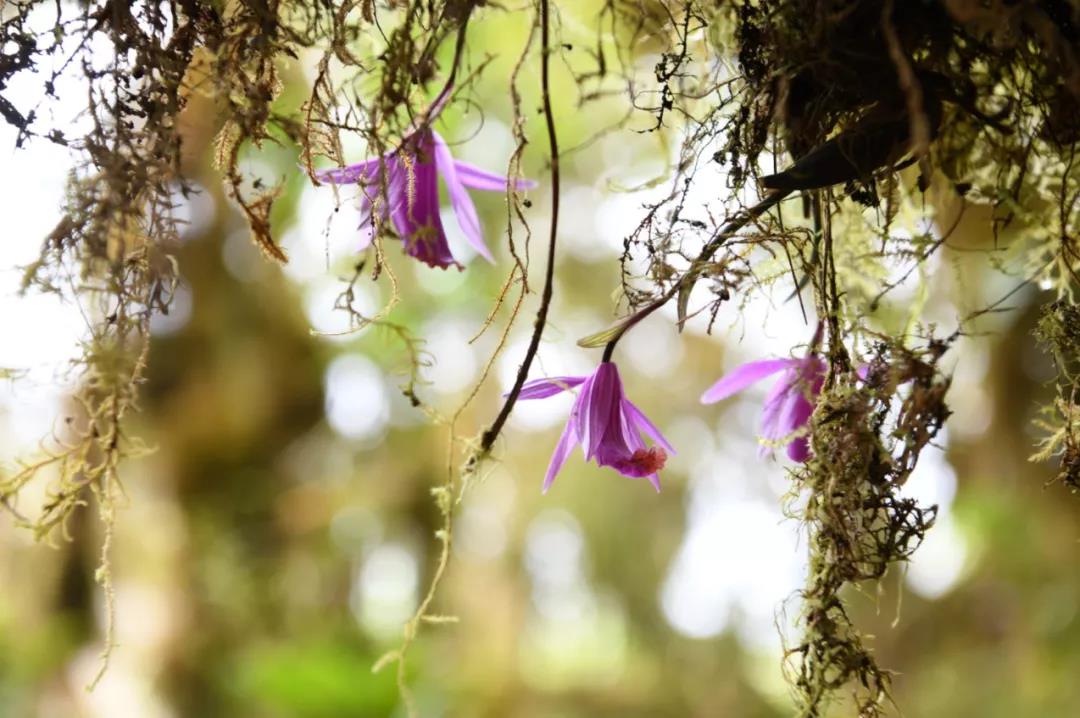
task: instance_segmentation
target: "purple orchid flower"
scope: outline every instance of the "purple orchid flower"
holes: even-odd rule
[[[659,472],[665,464],[668,452],[675,453],[674,449],[643,413],[625,397],[621,380],[616,365],[611,362],[603,362],[591,376],[551,377],[528,382],[522,388],[519,399],[529,400],[546,398],[575,387],[581,387],[562,435],[553,453],[542,488],[545,494],[576,444],[580,442],[587,461],[595,457],[597,465],[612,467],[624,476],[631,478],[647,477],[656,490],[660,491]],[[640,432],[649,436],[657,445],[647,447]]]
[[[363,215],[361,250],[370,245],[379,226],[389,218],[403,241],[406,253],[432,267],[462,267],[451,254],[439,212],[438,174],[443,176],[459,226],[468,241],[478,253],[490,262],[495,260],[484,242],[477,212],[466,188],[490,191],[506,191],[508,179],[453,158],[447,145],[437,132],[426,126],[404,137],[400,147],[382,156],[345,167],[316,172],[315,176],[321,182],[336,184],[362,184],[363,190],[361,209]],[[528,180],[516,180],[513,185],[520,190],[534,188],[538,183]],[[381,196],[380,188],[385,188],[385,197]]]
[[[720,401],[767,377],[782,371],[782,375],[766,396],[760,431],[764,440],[760,451],[761,455],[769,453],[769,445],[788,439],[787,454],[793,461],[804,462],[810,457],[808,436],[792,436],[808,424],[824,381],[826,363],[812,353],[803,358],[760,360],[744,364],[725,375],[702,395],[701,402],[707,404]]]

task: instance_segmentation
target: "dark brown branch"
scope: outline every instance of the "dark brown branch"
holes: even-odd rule
[[[482,457],[489,452],[511,413],[529,373],[544,331],[553,294],[554,270],[557,240],[560,199],[560,176],[558,143],[552,109],[549,79],[550,31],[550,13],[549,0],[540,0],[541,46],[541,80],[543,109],[550,146],[552,201],[551,219],[545,279],[533,333],[528,347],[512,388],[492,425],[483,433],[478,456]]]

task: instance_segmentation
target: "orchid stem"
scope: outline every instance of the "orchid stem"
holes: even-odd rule
[[[610,361],[616,346],[620,339],[639,322],[664,305],[674,296],[684,291],[689,292],[704,265],[733,235],[786,197],[791,190],[772,191],[758,203],[723,226],[706,244],[697,258],[676,282],[661,296],[626,319],[615,335],[605,346],[602,361],[606,362]],[[686,319],[680,318],[680,324]]]
[[[603,363],[611,361],[613,353],[618,342],[626,332],[653,312],[663,306],[677,291],[682,284],[682,279],[679,280],[662,296],[637,312],[628,319],[613,338],[606,344],[602,358]],[[690,274],[689,270],[682,278]]]
[[[550,13],[549,0],[540,0],[541,48],[541,81],[543,110],[550,147],[552,202],[550,229],[545,280],[532,336],[514,383],[499,413],[489,429],[482,434],[479,456],[486,455],[491,449],[515,405],[537,352],[546,325],[548,313],[553,295],[554,271],[560,202],[560,172],[558,144],[551,103],[549,72],[550,38]]]

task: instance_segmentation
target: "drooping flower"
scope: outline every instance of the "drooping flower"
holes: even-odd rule
[[[603,362],[592,375],[544,378],[525,383],[518,398],[524,400],[542,399],[581,386],[562,435],[553,453],[543,484],[543,493],[548,490],[576,444],[581,444],[587,462],[594,458],[599,466],[609,466],[628,478],[647,478],[656,490],[660,491],[659,472],[665,464],[668,452],[675,453],[674,449],[643,413],[625,397],[621,380],[616,365],[611,362]],[[642,431],[658,445],[647,447],[641,435]]]
[[[706,404],[718,402],[773,374],[784,372],[766,396],[761,425],[762,442],[761,455],[768,453],[771,445],[787,440],[787,454],[793,461],[804,462],[810,457],[809,441],[804,432],[799,433],[808,423],[824,381],[826,363],[812,352],[802,358],[760,360],[741,365],[724,376],[702,395],[701,402]]]
[[[490,262],[495,262],[484,241],[476,209],[466,188],[488,191],[506,191],[507,178],[453,158],[445,141],[431,127],[424,127],[405,137],[400,146],[382,156],[345,167],[316,172],[315,176],[321,182],[336,184],[361,184],[364,190],[360,208],[363,214],[361,250],[370,245],[380,224],[389,219],[403,241],[406,253],[433,267],[461,266],[451,254],[439,212],[438,175],[443,177],[459,225],[466,239],[478,253]],[[518,179],[514,184],[518,190],[536,187],[536,182]]]

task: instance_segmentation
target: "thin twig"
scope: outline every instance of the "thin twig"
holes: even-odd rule
[[[489,452],[513,409],[537,352],[546,325],[548,313],[553,295],[554,271],[560,201],[560,179],[558,143],[552,109],[549,82],[550,32],[550,13],[549,0],[540,0],[541,46],[541,79],[543,108],[550,147],[552,202],[551,219],[545,279],[533,333],[513,386],[491,427],[483,433],[478,456],[482,457]]]
[[[658,298],[620,323],[616,328],[581,340],[578,344],[591,347],[590,339],[603,336],[607,339],[602,361],[609,362],[618,342],[626,332],[642,320],[664,305],[676,294],[680,294],[680,323],[685,312],[685,303],[688,298],[690,290],[711,258],[732,236],[787,196],[788,191],[774,191],[756,205],[741,213],[717,231],[703,248],[696,260],[671,287]]]

